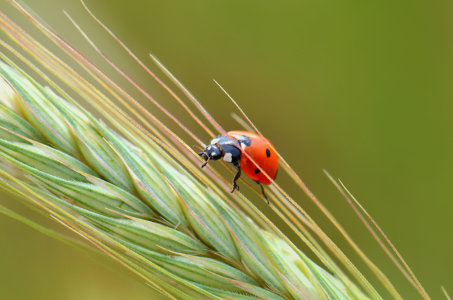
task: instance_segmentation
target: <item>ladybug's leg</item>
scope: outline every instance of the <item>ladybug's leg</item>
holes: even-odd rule
[[[208,158],[201,166],[201,168],[203,168],[207,165],[211,158],[209,156]]]
[[[239,165],[234,165],[234,167],[237,171],[237,172],[234,177],[233,180],[233,185],[231,193],[233,193],[236,188],[239,192],[239,187],[236,183],[236,181],[240,178],[241,174],[241,169]]]
[[[264,191],[264,187],[263,186],[260,182],[256,181],[260,186],[261,187],[261,191],[263,196],[266,200],[269,205],[270,203],[270,202]]]

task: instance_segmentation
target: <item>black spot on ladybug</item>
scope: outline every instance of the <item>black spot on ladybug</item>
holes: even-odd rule
[[[261,172],[260,169],[256,168],[254,172],[255,174],[259,174]]]
[[[269,158],[271,154],[270,150],[268,149],[266,149],[266,156]]]

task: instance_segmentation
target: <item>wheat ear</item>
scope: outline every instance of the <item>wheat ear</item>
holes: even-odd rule
[[[221,194],[209,189],[171,157],[156,143],[150,142],[144,145],[127,138],[127,129],[113,119],[109,120],[122,135],[117,133],[82,108],[60,97],[49,88],[41,86],[5,57],[10,65],[0,63],[0,147],[2,165],[0,187],[42,213],[52,216],[90,241],[101,250],[119,261],[141,276],[155,289],[173,299],[369,299],[352,284],[348,285],[324,270],[272,232],[260,228],[243,213],[224,199]]]

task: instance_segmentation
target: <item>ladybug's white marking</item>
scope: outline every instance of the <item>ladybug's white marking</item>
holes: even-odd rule
[[[218,143],[219,139],[220,141],[220,138],[216,138],[212,140],[211,139],[211,144],[215,144]]]
[[[247,145],[244,143],[240,143],[241,145],[241,147],[244,151],[246,149]]]
[[[223,158],[225,162],[227,162],[231,163],[232,161],[232,154],[230,153],[225,153],[224,157]]]
[[[209,150],[213,147],[211,145],[208,145],[207,150]]]

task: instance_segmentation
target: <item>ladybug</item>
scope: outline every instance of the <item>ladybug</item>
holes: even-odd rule
[[[251,160],[245,155],[243,155],[239,147],[253,159],[270,178],[275,179],[278,168],[278,155],[273,149],[273,145],[266,139],[255,133],[244,131],[230,131],[228,133],[234,141],[234,142],[226,135],[218,136],[211,141],[202,152],[197,153],[206,161],[201,167],[205,167],[210,160],[218,160],[222,158],[226,162],[231,163],[237,172],[233,179],[233,185],[231,193],[235,190],[239,190],[239,186],[235,183],[240,177],[242,171],[250,178],[260,185],[262,193],[269,204],[269,201],[264,192],[264,188],[261,184],[269,185],[271,182]]]

